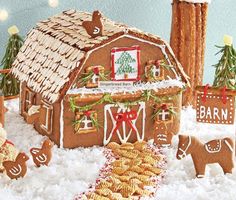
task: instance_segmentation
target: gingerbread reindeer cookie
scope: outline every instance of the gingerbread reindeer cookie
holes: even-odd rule
[[[232,169],[234,168],[234,149],[235,149],[233,140],[230,138],[226,138],[215,140],[213,140],[209,142],[204,144],[200,142],[197,138],[193,136],[179,135],[179,139],[178,150],[176,156],[179,160],[183,158],[189,154],[191,154],[194,165],[196,172],[196,178],[200,178],[204,177],[205,173],[205,168],[207,164],[218,163],[222,168],[224,173],[232,173]]]

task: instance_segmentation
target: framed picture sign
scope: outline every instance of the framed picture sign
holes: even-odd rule
[[[140,80],[140,47],[138,46],[133,46],[131,47],[121,47],[113,48],[111,52],[112,66],[112,80],[117,81],[135,81]]]
[[[197,122],[205,123],[220,124],[234,124],[235,110],[235,95],[236,95],[235,91],[229,90],[225,88],[210,88],[208,85],[204,87],[197,87],[196,106],[196,118]]]

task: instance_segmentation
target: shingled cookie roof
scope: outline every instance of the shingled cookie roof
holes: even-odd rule
[[[61,91],[70,79],[70,74],[74,72],[76,68],[80,65],[80,61],[86,56],[86,52],[111,40],[123,34],[128,33],[140,37],[142,34],[143,39],[156,40],[161,40],[159,37],[143,32],[137,29],[130,28],[122,24],[116,23],[102,16],[103,27],[104,26],[103,36],[99,36],[94,38],[88,35],[86,31],[82,26],[83,21],[91,20],[92,16],[90,13],[84,12],[77,12],[74,10],[69,10],[43,21],[39,22],[35,28],[29,32],[28,36],[15,61],[13,64],[12,73],[21,81],[26,81],[28,87],[35,92],[42,94],[42,97],[46,99],[51,103],[53,103],[59,99]],[[185,81],[187,81],[187,77],[183,71],[182,67],[174,57],[172,50],[164,41],[161,41],[165,44],[175,60],[177,64],[178,70]]]

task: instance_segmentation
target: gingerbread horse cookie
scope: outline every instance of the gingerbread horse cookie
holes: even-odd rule
[[[179,160],[183,158],[189,154],[191,154],[195,169],[197,178],[201,178],[204,177],[205,173],[205,168],[207,164],[218,163],[222,168],[224,173],[232,173],[232,169],[234,168],[234,153],[235,149],[233,140],[230,138],[225,138],[217,140],[213,140],[205,144],[201,143],[197,138],[193,136],[179,135],[179,141],[178,150],[176,156]]]

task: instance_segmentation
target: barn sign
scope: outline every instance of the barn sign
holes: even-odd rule
[[[234,124],[235,108],[235,95],[236,95],[235,91],[229,90],[225,88],[210,88],[208,85],[204,87],[197,87],[196,106],[196,118],[197,122],[205,123],[220,124]]]

